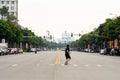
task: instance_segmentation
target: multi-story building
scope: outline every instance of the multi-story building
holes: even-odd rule
[[[18,21],[18,0],[0,0],[0,8],[3,8],[1,7],[6,6],[8,9],[9,14],[13,14],[17,19]],[[1,20],[1,16],[0,14],[0,18]],[[4,16],[4,18],[5,18],[5,17]]]

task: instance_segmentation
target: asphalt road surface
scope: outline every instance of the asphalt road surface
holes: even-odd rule
[[[76,52],[72,51],[71,54],[72,59],[71,60],[68,65],[64,65],[65,59],[64,55],[64,51],[41,51],[36,54],[32,53],[34,52],[15,55],[0,56],[0,80],[120,80],[120,56],[112,56],[100,55],[96,53],[90,53]]]

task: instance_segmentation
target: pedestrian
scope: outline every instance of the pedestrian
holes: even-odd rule
[[[65,65],[68,65],[68,63],[71,59],[70,53],[70,49],[69,45],[67,45],[65,51],[65,56],[66,58]]]
[[[35,48],[35,54],[37,54],[37,48]]]

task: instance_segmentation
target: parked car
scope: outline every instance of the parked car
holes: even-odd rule
[[[18,53],[23,53],[23,49],[19,48],[18,49]]]
[[[88,48],[84,49],[84,51],[89,53],[92,52],[94,52],[92,51],[94,50]]]
[[[101,49],[100,52],[101,56],[103,54],[105,54],[105,49]]]
[[[8,49],[5,47],[1,47],[0,50],[0,55],[7,55],[8,53]]]
[[[31,52],[35,52],[36,50],[36,48],[31,48],[30,50]]]
[[[1,47],[0,49],[0,55],[3,55],[4,53]]]
[[[100,50],[100,54],[102,54],[106,55],[110,54],[111,50],[111,48],[105,48]]]
[[[18,53],[18,49],[16,48],[10,48],[10,52],[9,50],[10,54],[17,54]]]
[[[117,48],[112,48],[110,52],[110,55],[113,56],[113,55],[120,56],[120,50]]]
[[[86,48],[86,49],[83,50],[86,52],[88,52],[90,50]]]

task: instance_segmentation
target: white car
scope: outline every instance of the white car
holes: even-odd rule
[[[34,52],[36,51],[36,48],[30,48],[32,49],[29,51]]]
[[[8,49],[4,47],[2,48],[0,48],[0,55],[4,55],[8,53]]]
[[[105,53],[105,49],[101,49],[100,52],[100,54],[104,54]]]

